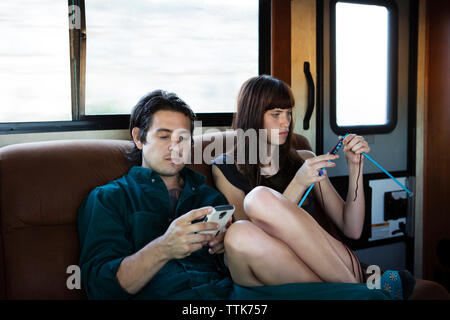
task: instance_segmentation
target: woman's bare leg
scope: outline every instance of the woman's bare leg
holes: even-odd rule
[[[241,285],[247,286],[276,285],[288,283],[305,282],[322,282],[322,280],[307,267],[284,243],[277,239],[272,237],[255,225],[249,221],[238,221],[230,226],[226,234],[224,242],[228,265],[234,282]]]
[[[316,275],[326,282],[333,282],[356,283],[362,281],[358,268],[359,264],[355,256],[349,253],[344,245],[326,232],[308,213],[284,197],[281,193],[266,187],[257,187],[250,192],[246,197],[244,201],[244,210],[251,221],[271,236],[280,240],[288,246],[312,271]]]

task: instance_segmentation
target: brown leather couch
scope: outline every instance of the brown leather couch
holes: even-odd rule
[[[56,141],[16,144],[0,148],[0,299],[87,299],[83,289],[68,289],[66,282],[73,273],[67,273],[68,266],[78,264],[80,250],[77,229],[77,212],[81,203],[91,190],[127,173],[129,169],[124,156],[124,151],[132,146],[131,141],[115,140],[64,140]],[[202,164],[193,164],[189,166],[207,177],[207,184],[214,186],[211,174],[210,160],[221,152],[221,146],[228,149],[233,146],[233,137],[224,133],[195,136],[192,157],[205,160]],[[417,283],[413,295],[415,299],[441,299],[446,296],[446,290],[435,283],[422,281]],[[333,235],[337,236],[333,226],[329,224],[322,211],[315,211],[314,216],[324,228]],[[311,149],[309,142],[303,136],[294,135],[294,145],[296,149]],[[205,155],[212,154],[211,158],[202,157],[205,150]]]

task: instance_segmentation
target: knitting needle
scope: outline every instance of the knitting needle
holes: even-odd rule
[[[348,134],[347,132],[344,137],[340,138],[338,142],[331,151],[330,154],[331,154],[335,155],[339,150],[343,142],[343,141]],[[302,207],[301,206],[314,186],[314,184],[312,184],[307,191],[303,197],[299,204],[299,207]],[[319,176],[322,176],[324,168],[321,168],[323,169],[319,171]],[[328,161],[330,161],[329,159]]]
[[[414,194],[402,184],[386,170],[373,159],[365,153],[363,151],[362,154],[379,168],[385,173],[395,182],[408,193],[408,196],[410,197]],[[314,184],[312,184],[307,191],[299,204],[299,206],[301,206],[310,192],[314,186]],[[336,154],[340,146],[334,150],[333,148],[334,154]],[[322,175],[322,171],[320,171],[319,173],[320,177]],[[343,139],[349,134],[346,134],[342,139],[343,142]]]
[[[394,177],[380,165],[373,159],[365,153],[363,151],[362,154],[379,168],[385,173],[395,182],[407,192],[410,197],[414,194],[409,190]]]

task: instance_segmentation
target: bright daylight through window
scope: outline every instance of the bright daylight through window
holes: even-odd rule
[[[64,120],[71,120],[71,92],[69,42],[68,10],[67,1],[42,0],[34,1],[14,0],[14,1],[0,1],[0,27],[2,38],[0,42],[0,95],[2,102],[0,117],[0,122],[59,121]]]
[[[388,122],[388,105],[389,98],[388,89],[388,12],[386,7],[374,5],[368,5],[337,2],[336,7],[336,120],[338,126],[350,126],[383,125]]]
[[[150,0],[146,1],[138,0],[123,1],[119,0],[86,1],[86,30],[87,34],[86,55],[86,115],[103,114],[126,114],[144,93],[156,89],[162,89],[176,93],[192,107],[196,113],[234,112],[237,94],[240,87],[245,80],[258,74],[258,0],[182,0],[178,1]]]

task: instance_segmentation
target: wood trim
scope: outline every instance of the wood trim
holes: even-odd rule
[[[295,122],[294,132],[305,136],[309,141],[315,153],[316,141],[316,121],[317,111],[315,107],[310,122],[310,126],[308,130],[303,130],[303,121],[306,111],[308,96],[308,87],[304,71],[304,62],[310,62],[310,70],[316,89],[316,93],[319,85],[317,82],[317,47],[316,18],[317,14],[316,9],[316,0],[293,0],[291,3],[291,55],[291,86],[294,96],[296,105],[293,112],[294,124]],[[314,103],[317,105],[317,98]]]
[[[436,252],[436,246],[442,238],[450,238],[450,204],[447,200],[450,193],[450,169],[448,165],[450,161],[450,153],[448,149],[448,142],[450,138],[450,107],[450,90],[450,62],[448,58],[450,54],[450,31],[448,27],[450,18],[450,3],[446,1],[426,1],[426,36],[425,103],[424,163],[423,236],[423,278],[437,281],[436,272],[444,267],[440,265]]]
[[[285,82],[289,85],[291,85],[291,0],[272,0],[271,7],[272,5],[271,21],[272,19],[271,28],[271,75]]]
[[[423,218],[424,178],[424,134],[426,119],[426,85],[427,65],[426,60],[427,56],[426,51],[426,0],[419,0],[419,6],[418,29],[418,42],[417,65],[417,96],[416,133],[416,163],[415,204],[414,227],[414,275],[418,278],[423,278]]]

